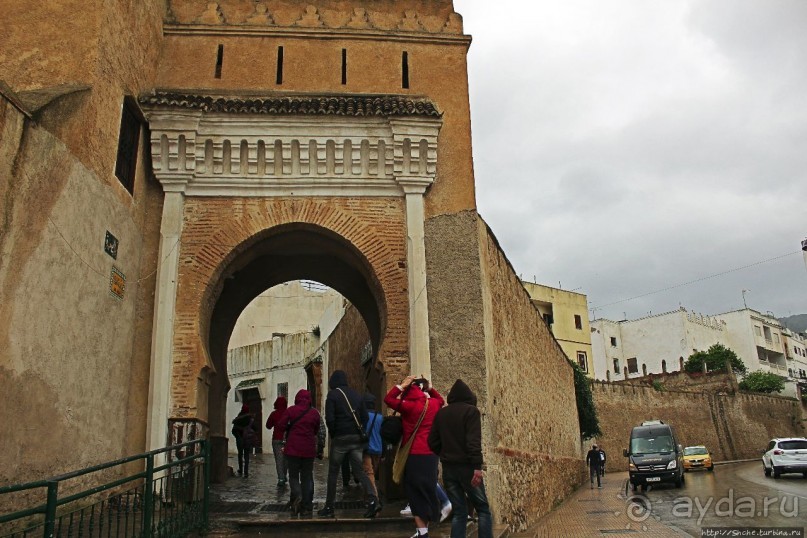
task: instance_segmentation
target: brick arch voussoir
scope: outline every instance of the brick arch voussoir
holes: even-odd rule
[[[408,304],[407,291],[408,281],[405,268],[406,242],[404,207],[399,203],[397,221],[381,220],[374,222],[367,218],[361,218],[348,209],[337,207],[329,200],[296,200],[284,203],[271,201],[260,204],[244,204],[248,209],[216,215],[217,211],[201,211],[201,215],[186,220],[186,230],[192,233],[201,222],[208,227],[211,220],[219,223],[203,241],[191,241],[182,246],[179,265],[185,264],[189,270],[178,283],[178,292],[183,298],[182,302],[185,307],[196,305],[194,316],[177,316],[176,323],[183,326],[178,328],[187,335],[196,335],[193,339],[175,338],[175,351],[189,359],[194,355],[196,359],[185,363],[192,368],[183,374],[184,384],[189,384],[204,368],[214,368],[207,353],[198,353],[199,349],[206,350],[207,324],[228,267],[235,259],[257,243],[267,230],[289,224],[307,224],[323,228],[341,237],[362,255],[376,281],[369,284],[378,286],[382,294],[384,314],[395,313],[386,323],[393,323],[408,334]],[[388,327],[384,327],[381,349],[377,350],[380,359],[385,355],[399,355],[405,352],[407,338],[399,337],[388,339]],[[388,307],[391,305],[407,305],[405,309]],[[360,201],[351,205],[360,208]]]

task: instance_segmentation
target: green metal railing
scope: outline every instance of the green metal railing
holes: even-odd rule
[[[133,456],[31,483],[0,487],[0,507],[25,502],[31,507],[6,514],[0,511],[0,537],[123,537],[176,537],[207,528],[210,484],[210,443],[205,440],[196,440]],[[89,476],[94,473],[115,477],[110,480]],[[127,475],[127,469],[139,468],[143,470]]]

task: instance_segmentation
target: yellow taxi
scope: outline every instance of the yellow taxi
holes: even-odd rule
[[[683,451],[683,465],[684,471],[688,471],[696,469],[705,469],[709,471],[713,471],[714,465],[711,455],[705,446],[701,445],[693,446],[685,447]]]

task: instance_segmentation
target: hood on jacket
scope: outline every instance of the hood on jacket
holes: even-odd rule
[[[370,409],[375,410],[375,403],[376,399],[374,395],[370,393],[366,393],[363,397],[363,401],[367,409],[370,410]]]
[[[329,380],[329,389],[335,389],[338,387],[347,387],[348,385],[347,375],[344,371],[340,370],[335,370],[331,376]]]
[[[300,389],[297,393],[295,397],[295,405],[302,406],[311,407],[311,396],[309,391],[305,389]]]
[[[274,409],[277,410],[283,410],[287,409],[288,405],[287,400],[284,396],[278,396],[274,403]]]
[[[406,390],[405,388],[403,393],[402,398],[406,400],[417,400],[426,398],[426,394],[415,384],[411,384]]]
[[[473,392],[461,379],[457,379],[447,395],[447,404],[458,403],[465,403],[476,406],[477,402],[477,397]]]

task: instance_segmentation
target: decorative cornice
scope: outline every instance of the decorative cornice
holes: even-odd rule
[[[366,31],[394,32],[404,34],[438,34],[461,35],[463,31],[462,16],[452,10],[450,2],[435,3],[430,6],[414,3],[407,6],[403,3],[380,9],[369,9],[359,6],[346,9],[338,2],[318,2],[317,5],[300,3],[279,3],[268,0],[221,0],[211,1],[169,0],[164,21],[166,26],[177,27],[191,25],[205,25],[214,27],[299,28],[327,31],[346,29]]]
[[[159,93],[141,97],[140,102],[150,126],[152,167],[165,191],[182,192],[189,196],[396,196],[425,191],[435,180],[437,165],[437,137],[442,124],[441,116],[430,101],[393,96],[364,96],[246,97],[232,98],[180,93]]]
[[[139,102],[146,107],[159,107],[178,108],[217,113],[238,114],[341,116],[363,117],[368,116],[393,117],[418,116],[440,118],[442,114],[436,108],[432,102],[424,98],[413,98],[391,95],[316,95],[257,97],[232,97],[166,92],[157,92],[153,94],[140,96]]]

